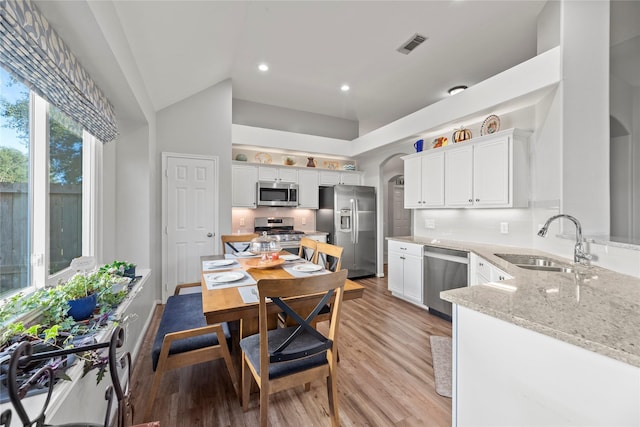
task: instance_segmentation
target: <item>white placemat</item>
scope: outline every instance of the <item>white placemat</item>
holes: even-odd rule
[[[220,289],[225,288],[232,287],[236,287],[248,285],[253,285],[257,283],[252,277],[242,270],[234,270],[244,275],[244,278],[231,282],[226,282],[220,283],[213,280],[219,273],[209,273],[203,275],[205,280],[206,285],[208,290]]]
[[[237,261],[233,260],[233,262],[227,265],[215,265],[220,263],[220,261],[229,261],[227,260],[208,260],[202,262],[202,267],[203,271],[209,271],[220,270],[231,269],[240,267],[240,265]]]
[[[239,287],[238,290],[242,299],[245,304],[258,303],[259,301],[257,286],[249,286]]]
[[[323,269],[316,271],[311,272],[299,271],[295,269],[296,266],[308,264],[311,265],[316,265],[311,263],[296,263],[290,266],[284,265],[283,269],[293,276],[296,277],[307,277],[313,275],[319,275],[332,273],[329,270]]]

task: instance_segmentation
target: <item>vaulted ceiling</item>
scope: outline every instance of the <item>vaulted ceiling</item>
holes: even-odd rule
[[[546,1],[492,1],[470,0],[414,1],[240,1],[103,0],[112,4],[121,31],[124,35],[152,106],[157,111],[227,78],[232,79],[234,98],[358,121],[363,134],[444,98],[448,89],[457,85],[471,86],[536,55],[537,17]],[[113,60],[94,32],[98,30],[89,17],[98,8],[76,1],[41,1],[37,4],[87,68],[121,111],[130,108],[131,99],[123,95],[121,85],[113,83],[117,73],[111,70]],[[637,19],[640,2],[616,2],[612,12],[612,55],[612,71],[630,84],[637,85],[640,55],[636,55],[638,35]],[[417,32],[428,39],[407,56],[395,50]],[[264,74],[256,68],[261,61],[269,64],[270,70]],[[348,93],[340,92],[340,86],[346,82],[352,88]],[[99,28],[102,33],[116,30],[112,26]]]

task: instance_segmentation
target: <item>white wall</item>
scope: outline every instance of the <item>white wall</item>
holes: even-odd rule
[[[562,210],[579,218],[586,234],[609,234],[609,47],[609,1],[593,1],[589,2],[563,1],[561,5],[562,87],[562,106],[563,185]]]
[[[237,99],[233,99],[232,106],[232,119],[234,124],[273,129],[284,131],[348,140],[352,140],[358,137],[358,122],[341,118],[264,104]],[[300,146],[300,151],[308,148]]]
[[[219,156],[219,204],[218,208],[220,233],[227,234],[232,231],[231,224],[231,117],[232,89],[231,80],[225,80],[186,99],[157,112],[157,149],[155,160],[159,171],[161,160],[161,152],[167,152],[214,156]],[[162,200],[161,193],[161,180],[157,179],[155,188],[160,204]]]

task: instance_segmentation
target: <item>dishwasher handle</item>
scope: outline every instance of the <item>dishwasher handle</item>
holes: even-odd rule
[[[469,264],[469,258],[468,253],[457,251],[455,251],[456,255],[452,255],[450,254],[430,251],[426,249],[424,251],[424,257],[428,257],[464,264]],[[462,256],[462,254],[466,254],[466,256]]]

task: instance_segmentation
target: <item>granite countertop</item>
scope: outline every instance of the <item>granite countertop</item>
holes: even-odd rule
[[[509,280],[441,292],[441,297],[445,300],[563,341],[640,368],[640,279],[595,266],[577,266],[569,259],[532,249],[410,237],[394,237],[389,239],[432,246],[471,251],[512,276]],[[542,272],[520,268],[496,256],[496,253],[526,254],[549,257],[563,264],[571,265],[575,273]]]

